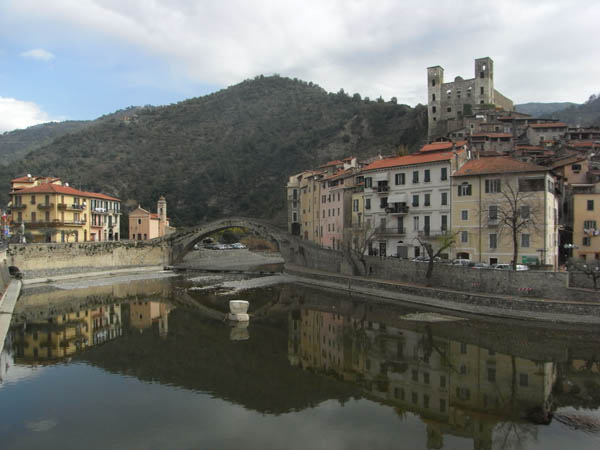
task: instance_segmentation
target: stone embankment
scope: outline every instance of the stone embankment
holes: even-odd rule
[[[462,313],[500,317],[524,320],[539,320],[560,323],[576,323],[600,326],[600,301],[590,302],[567,300],[562,301],[539,298],[521,298],[513,296],[483,293],[475,293],[436,287],[430,287],[404,282],[365,277],[341,275],[294,265],[286,264],[285,269],[286,274],[296,277],[295,281],[312,285],[339,290],[341,289],[353,294],[371,295],[397,301],[438,309],[457,311]]]
[[[9,276],[8,266],[6,256],[6,252],[4,249],[0,254],[0,353],[2,352],[6,335],[10,325],[12,314],[21,290],[21,282]]]

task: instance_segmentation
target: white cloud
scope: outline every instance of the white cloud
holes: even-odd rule
[[[25,128],[37,124],[51,121],[50,117],[36,104],[32,102],[22,101],[12,98],[0,97],[0,133],[12,130]]]
[[[55,58],[54,54],[48,51],[43,49],[38,48],[36,49],[32,49],[21,53],[21,56],[28,59],[33,59],[46,62],[51,60]]]
[[[327,2],[319,0],[198,2],[194,0],[54,0],[12,0],[5,11],[29,21],[32,17],[59,32],[67,29],[70,36],[84,34],[114,41],[157,58],[174,73],[199,83],[222,86],[232,84],[256,75],[276,73],[315,82],[331,91],[344,90],[372,97],[396,98],[410,104],[426,101],[425,67],[438,64],[444,66],[448,78],[473,76],[473,59],[490,55],[495,61],[495,79],[498,90],[517,101],[581,101],[598,89],[597,82],[600,77],[595,37],[600,13],[600,3],[586,0],[550,0],[535,2],[508,0],[500,2],[432,0],[334,0]]]

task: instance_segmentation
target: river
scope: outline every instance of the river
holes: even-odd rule
[[[230,275],[227,283],[213,274],[197,274],[184,277],[122,280],[118,283],[87,283],[84,289],[68,284],[26,289],[20,298],[0,361],[0,430],[3,449],[190,449],[194,448],[251,449],[558,449],[600,449],[600,336],[597,329],[464,317],[289,283],[284,278],[250,282],[251,289],[240,290],[242,275]],[[224,321],[228,299],[248,299],[252,318],[247,326]]]

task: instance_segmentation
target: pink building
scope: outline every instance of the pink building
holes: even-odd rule
[[[354,185],[354,179],[356,170],[352,167],[345,170],[341,170],[323,179],[321,187],[321,199],[319,217],[319,235],[321,239],[321,245],[325,247],[338,250],[342,248],[344,228],[351,225],[351,201],[352,189]]]

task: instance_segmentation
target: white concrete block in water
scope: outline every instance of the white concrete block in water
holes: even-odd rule
[[[228,319],[234,321],[249,321],[249,316],[247,313],[249,306],[249,302],[242,300],[232,300],[229,302],[230,312],[228,315]]]

